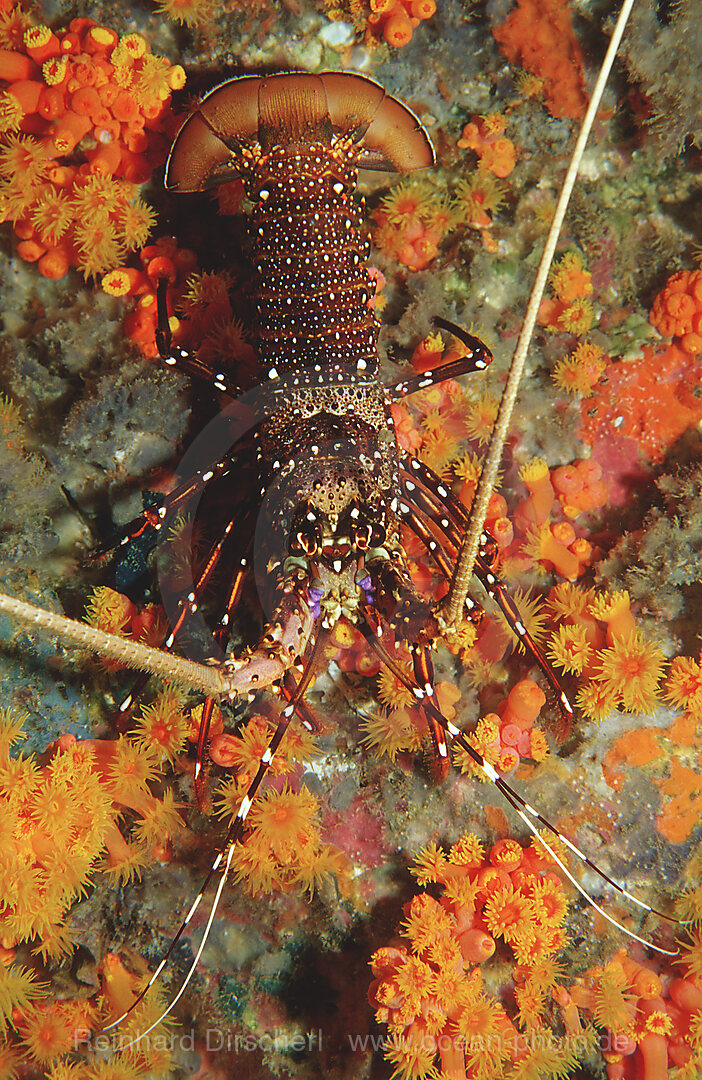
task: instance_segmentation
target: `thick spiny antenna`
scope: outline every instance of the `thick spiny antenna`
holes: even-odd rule
[[[529,300],[522,328],[512,361],[474,499],[472,504],[470,524],[459,553],[449,591],[441,606],[442,616],[448,626],[455,626],[463,610],[486,519],[489,501],[494,490],[510,421],[534,330],[539,307],[543,295],[559,235],[585,148],[634,0],[624,0],[605,57],[601,66],[564,181]]]

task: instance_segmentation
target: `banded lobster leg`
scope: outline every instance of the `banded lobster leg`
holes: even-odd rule
[[[169,605],[170,631],[159,644],[161,648],[170,651],[173,647],[189,616],[193,616],[199,610],[205,588],[222,559],[222,554],[233,532],[235,523],[240,522],[240,527],[237,531],[238,536],[243,536],[243,543],[238,543],[238,553],[234,553],[233,564],[236,568],[227,601],[214,634],[215,654],[212,659],[222,659],[232,612],[239,598],[244,578],[249,566],[247,555],[253,536],[253,517],[255,510],[250,497],[245,502],[243,508],[238,507],[235,515],[230,516],[224,525],[217,540],[212,544],[195,580],[189,584],[175,602]],[[125,718],[149,679],[149,674],[143,673],[137,677],[129,691],[121,700],[118,707],[118,717]],[[204,490],[202,485],[191,486],[190,493],[194,498]],[[168,523],[165,514],[161,522]],[[211,716],[211,705],[207,713]],[[175,504],[180,508],[180,500]]]
[[[403,514],[412,529],[420,514],[431,521],[441,538],[449,542],[456,552],[459,548],[468,518],[466,511],[440,478],[427,465],[407,455],[402,462],[410,467],[402,467],[400,476],[403,492],[407,500],[406,509]],[[494,539],[486,532],[476,560],[475,573],[488,594],[499,607],[513,632],[531,654],[547,680],[557,699],[565,724],[569,726],[573,716],[573,707],[544,653],[523,624],[520,611],[504,584],[497,575],[498,549]],[[424,531],[421,525],[417,533],[422,540]],[[431,553],[435,555],[436,551],[430,547]]]
[[[217,854],[201,885],[197,895],[161,960],[146,984],[126,1011],[104,1028],[108,1031],[120,1025],[137,1007],[157,981],[200,905],[214,876],[221,867],[221,875],[214,894],[201,939],[187,972],[178,990],[160,1016],[132,1042],[121,1046],[121,1050],[127,1049],[149,1035],[171,1012],[185,991],[198,965],[208,939],[231,868],[231,863],[236,846],[243,840],[247,817],[287,731],[292,717],[303,702],[305,693],[315,675],[329,637],[329,631],[320,629],[316,636],[310,633],[311,648],[305,662],[300,679],[295,683],[288,668],[281,678],[286,677],[289,693],[288,702],[282,710],[278,723],[259,761],[258,767],[246,790]]]
[[[216,371],[205,364],[193,353],[178,346],[173,346],[166,299],[167,288],[169,283],[167,277],[160,277],[157,284],[157,305],[158,319],[155,333],[157,349],[161,360],[169,367],[177,369],[187,375],[205,383],[225,397],[238,397],[242,390],[229,382],[225,372]]]
[[[564,844],[577,859],[626,899],[648,914],[653,914],[672,925],[689,925],[689,921],[679,920],[661,912],[634,895],[614,880],[600,868],[565,835],[503,779],[494,767],[471,745],[466,736],[453,722],[445,718],[438,707],[428,644],[416,644],[415,678],[411,679],[385,647],[379,638],[374,619],[364,619],[360,626],[361,631],[372,649],[393,674],[417,699],[423,710],[455,745],[461,748],[516,812],[534,838],[541,844],[565,876],[593,909],[617,929],[646,947],[666,956],[677,956],[679,951],[666,949],[638,935],[609,914],[588,892],[538,830],[539,824]],[[402,606],[419,610],[423,602],[410,585]],[[428,605],[425,605],[428,622],[432,618]]]
[[[214,464],[200,469],[179,484],[167,495],[159,506],[149,508],[120,528],[116,535],[95,549],[94,556],[99,557],[127,544],[150,528],[156,533],[162,530],[168,518],[185,507],[190,500],[201,495],[206,488],[229,474],[232,464],[228,457]]]
[[[448,380],[485,370],[493,360],[493,355],[482,341],[451,321],[435,316],[431,321],[438,327],[448,331],[460,340],[467,348],[466,355],[437,368],[425,371],[421,374],[390,385],[386,388],[390,401],[395,401]]]
[[[444,731],[422,707],[423,695],[418,692],[417,687],[424,687],[425,693],[433,693],[433,669],[429,655],[423,653],[422,646],[413,639],[425,640],[428,634],[432,637],[438,632],[438,626],[430,612],[430,606],[414,590],[406,570],[401,560],[389,562],[380,559],[369,563],[369,571],[375,583],[376,607],[364,609],[365,624],[380,640],[385,626],[391,626],[394,634],[400,630],[400,640],[411,642],[410,651],[416,684],[410,687],[424,716],[431,736],[439,766],[440,777],[444,779],[448,772],[448,751]],[[450,568],[446,562],[444,570],[450,574]]]

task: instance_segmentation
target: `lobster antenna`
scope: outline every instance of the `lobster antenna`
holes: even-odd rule
[[[448,627],[455,627],[463,609],[484,527],[489,501],[494,489],[507,433],[535,326],[538,310],[543,295],[559,235],[591,128],[604,91],[634,0],[624,0],[577,139],[552,221],[529,300],[522,328],[511,364],[472,507],[469,527],[463,540],[454,571],[449,591],[440,606],[441,615]]]
[[[63,641],[67,641],[100,656],[172,681],[189,689],[197,689],[209,696],[221,697],[230,691],[220,666],[209,666],[126,639],[56,613],[48,611],[0,592],[0,612],[12,616],[15,620],[48,633],[54,633]]]
[[[277,727],[259,760],[258,768],[239,803],[239,807],[227,833],[225,840],[204,880],[196,897],[167,950],[147,983],[132,1003],[119,1017],[103,1028],[103,1032],[111,1031],[131,1015],[157,981],[201,902],[214,874],[225,860],[200,943],[184,979],[177,992],[156,1020],[149,1027],[126,1044],[119,1044],[120,1052],[130,1048],[146,1037],[168,1016],[180,999],[193,976],[205,947],[231,867],[232,858],[236,846],[243,841],[245,822],[272,761],[284,738],[293,715],[301,702],[317,670],[319,660],[329,639],[329,632],[321,626],[314,640],[300,679],[294,685]]]

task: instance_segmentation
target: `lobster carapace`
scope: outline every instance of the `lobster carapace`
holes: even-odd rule
[[[167,165],[166,186],[178,191],[194,191],[241,176],[254,207],[250,220],[251,256],[256,275],[252,290],[261,378],[268,404],[260,438],[263,466],[276,488],[276,506],[290,537],[290,553],[321,560],[331,568],[347,565],[352,551],[377,549],[386,540],[387,508],[399,490],[399,463],[386,389],[378,382],[378,322],[371,307],[376,285],[366,266],[368,251],[359,205],[353,196],[359,167],[406,170],[433,164],[433,145],[415,115],[371,80],[355,74],[329,73],[318,75],[296,74],[232,79],[213,90],[187,120],[176,139]]]

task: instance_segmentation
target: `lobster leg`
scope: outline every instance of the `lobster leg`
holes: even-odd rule
[[[217,627],[214,632],[215,641],[220,648],[224,649],[232,616],[238,605],[244,580],[249,567],[248,559],[245,554],[241,558],[228,592],[227,601]],[[201,807],[205,805],[206,800],[203,788],[203,763],[215,701],[213,697],[207,697],[204,702],[198,733],[198,737],[196,749],[196,761],[194,773],[194,781],[197,800]]]
[[[313,714],[303,699],[296,699],[296,693],[297,687],[291,672],[287,671],[281,682],[281,691],[287,702],[295,702],[295,714],[305,728],[312,733],[319,731],[319,726],[315,720]]]
[[[226,373],[209,368],[193,353],[173,344],[167,307],[166,295],[169,281],[166,277],[162,277],[158,280],[156,293],[157,299],[157,324],[155,332],[156,344],[161,359],[167,366],[176,368],[186,374],[204,382],[222,394],[231,397],[237,397],[241,392],[237,386],[229,382]]]
[[[425,687],[425,693],[433,693],[433,667],[426,641],[413,641],[416,637],[431,639],[432,616],[431,607],[414,589],[404,567],[379,561],[370,565],[369,571],[376,584],[376,603],[373,608],[364,608],[362,632],[374,634],[379,640],[383,631],[383,620],[406,641],[412,641],[410,650],[416,684]],[[434,745],[442,779],[447,774],[448,754],[444,732],[422,706],[422,700],[416,702],[423,713]],[[413,690],[415,697],[422,697]]]
[[[241,514],[239,510],[236,516],[229,519],[221,535],[211,548],[196,581],[192,585],[187,594],[182,596],[178,601],[175,610],[171,615],[171,630],[160,645],[167,650],[171,649],[189,614],[193,614],[197,611],[204,588],[220,560],[224,546]],[[134,701],[149,680],[149,674],[142,674],[135,681],[129,692],[120,703],[118,707],[118,715],[123,718],[132,707]],[[242,529],[238,530],[245,538],[245,551],[251,542],[250,525],[254,509],[250,507],[244,514]],[[248,565],[245,558],[241,558],[240,568]],[[237,573],[234,580],[235,584],[240,580]],[[223,640],[218,640],[218,644],[223,648]]]
[[[475,573],[492,599],[497,603],[514,633],[529,651],[545,676],[557,698],[562,713],[568,725],[573,717],[573,708],[558,678],[540,647],[523,624],[519,610],[504,584],[497,576],[496,559],[497,546],[487,532],[476,561]],[[408,458],[412,474],[405,469],[401,473],[401,482],[408,501],[426,513],[443,534],[457,548],[468,518],[465,510],[437,475],[417,459]]]
[[[160,505],[146,509],[140,515],[124,525],[114,537],[96,548],[95,555],[100,556],[128,543],[149,529],[160,532],[167,518],[175,512],[181,510],[192,498],[200,496],[204,490],[214,482],[228,475],[232,466],[232,460],[228,457],[208,467],[200,470],[177,486],[165,497]]]
[[[450,332],[464,344],[468,350],[464,356],[452,362],[389,386],[387,390],[391,401],[395,401],[414,393],[445,381],[484,370],[493,360],[492,354],[482,341],[455,324],[436,315],[432,321],[437,326]]]
[[[206,583],[220,560],[222,549],[234,525],[233,517],[228,522],[220,538],[211,549],[205,564],[191,590],[177,602],[174,621],[169,633],[160,644],[160,648],[171,649],[189,614],[193,614],[198,610],[199,600]],[[129,711],[135,698],[142,690],[149,678],[149,674],[143,674],[136,680],[130,692],[119,705],[119,712],[122,716]]]
[[[444,717],[437,705],[433,685],[430,693],[416,681],[411,680],[371,629],[370,622],[361,627],[367,641],[384,664],[390,669],[397,679],[421,701],[424,709],[451,740],[465,752],[516,812],[531,833],[546,850],[562,872],[591,906],[617,929],[646,947],[668,956],[678,956],[678,951],[667,950],[639,936],[618,921],[601,907],[573,875],[551,846],[538,831],[537,824],[542,826],[558,839],[585,865],[626,899],[642,909],[648,914],[653,914],[674,925],[687,925],[685,921],[666,915],[642,901],[612,879],[572,842],[514,790],[470,743],[464,733],[451,721]]]

